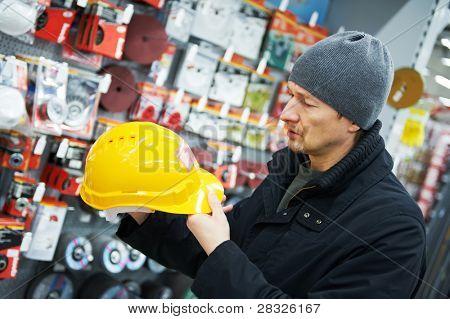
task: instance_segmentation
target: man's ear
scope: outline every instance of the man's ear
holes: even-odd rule
[[[361,129],[357,124],[353,123],[349,126],[348,130],[349,132],[354,133],[355,133]]]

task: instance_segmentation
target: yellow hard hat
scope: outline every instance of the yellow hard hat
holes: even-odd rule
[[[142,211],[155,210],[178,214],[194,214],[211,212],[207,197],[210,190],[215,192],[219,200],[223,200],[224,192],[223,187],[217,178],[200,167],[189,147],[180,136],[166,128],[150,122],[129,122],[112,128],[100,136],[91,148],[87,156],[84,177],[81,188],[80,195],[87,204],[99,210],[113,210],[119,208],[138,208]]]

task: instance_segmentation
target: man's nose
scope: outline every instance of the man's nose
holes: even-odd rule
[[[280,116],[280,119],[285,122],[289,122],[296,123],[300,121],[300,119],[299,115],[292,102],[292,100],[290,100],[285,107],[282,112]]]

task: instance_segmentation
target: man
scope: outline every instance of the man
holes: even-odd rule
[[[423,279],[425,267],[425,233],[421,211],[391,171],[392,161],[379,134],[381,123],[377,119],[389,92],[393,75],[393,65],[387,49],[375,37],[359,32],[344,32],[327,38],[313,46],[296,61],[288,83],[292,96],[281,115],[289,140],[288,148],[278,151],[268,164],[269,175],[250,197],[240,202],[233,208],[223,208],[214,196],[209,197],[212,215],[193,215],[186,218],[163,213],[145,214],[134,213],[122,220],[118,233],[120,238],[162,264],[196,278],[191,289],[199,298],[412,298]]]

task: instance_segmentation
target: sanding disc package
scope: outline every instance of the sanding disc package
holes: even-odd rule
[[[254,60],[258,58],[259,53],[268,23],[270,16],[270,11],[264,8],[243,1],[240,9],[233,20],[232,25],[232,34],[229,46],[233,48],[234,52],[247,58]]]
[[[195,17],[191,32],[192,35],[199,38],[210,42],[221,47],[226,48],[228,45],[231,37],[232,31],[229,24],[233,17],[237,12],[239,8],[239,2],[232,0],[210,1],[212,0],[200,0],[197,5]]]
[[[246,95],[244,100],[243,107],[247,107],[255,112],[262,113],[267,112],[270,106],[270,102],[272,97],[274,84],[273,78],[266,76],[253,73],[251,76],[249,85],[247,87]]]
[[[133,73],[128,68],[117,65],[109,65],[103,69],[105,73],[111,74],[111,84],[108,91],[104,94],[102,94],[100,101],[101,106],[107,110],[114,113],[118,113],[126,111],[136,100],[138,95]]]
[[[210,86],[212,82],[217,65],[217,59],[220,54],[214,47],[203,42],[200,46],[195,44],[189,44],[176,80],[176,86],[181,89],[199,96],[207,96]]]
[[[172,2],[170,8],[166,24],[166,31],[168,36],[179,41],[184,42],[188,42],[190,34],[195,15],[194,4],[194,0],[186,0],[182,2]]]
[[[148,15],[134,14],[128,27],[124,50],[124,54],[127,59],[140,64],[149,64],[156,60],[158,60],[164,52],[168,44],[168,38],[163,24],[154,17]]]
[[[212,85],[209,93],[209,97],[218,101],[230,104],[236,106],[242,106],[244,99],[247,86],[249,81],[250,71],[225,63],[221,63],[214,77]]]

